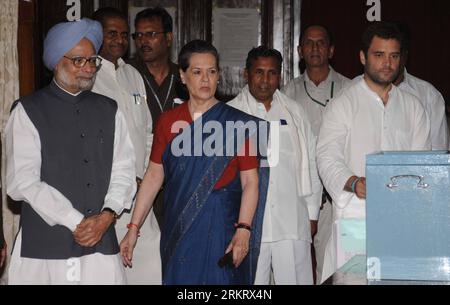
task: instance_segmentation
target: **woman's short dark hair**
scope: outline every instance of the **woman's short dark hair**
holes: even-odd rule
[[[396,40],[400,43],[401,47],[401,51],[403,54],[404,44],[404,35],[396,24],[390,22],[382,21],[373,22],[365,31],[362,37],[361,49],[367,57],[370,46],[374,37],[378,37],[384,39],[392,39]]]
[[[206,41],[202,40],[193,40],[185,45],[181,50],[178,57],[178,65],[182,71],[186,72],[189,67],[190,63],[190,59],[194,53],[206,54],[210,54],[214,56],[216,60],[216,65],[218,69],[220,68],[219,61],[219,55],[217,49],[210,43]]]
[[[136,15],[135,22],[135,27],[137,27],[138,23],[143,20],[147,20],[160,19],[163,27],[164,32],[167,33],[173,32],[173,21],[171,16],[164,8],[157,6],[159,7],[152,8],[148,8],[140,12]]]
[[[278,50],[269,48],[266,46],[258,46],[260,47],[253,48],[248,54],[248,56],[246,62],[246,67],[247,71],[249,71],[253,65],[254,61],[255,61],[260,57],[272,57],[276,59],[278,63],[277,67],[279,72],[281,72],[282,68],[283,59],[281,54]]]

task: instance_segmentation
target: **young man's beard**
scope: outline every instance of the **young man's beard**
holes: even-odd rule
[[[392,83],[396,80],[398,76],[400,71],[399,68],[393,72],[392,76],[388,79],[383,79],[379,77],[377,73],[372,71],[370,68],[371,67],[366,67],[365,72],[370,79],[375,83],[379,85],[388,85]]]

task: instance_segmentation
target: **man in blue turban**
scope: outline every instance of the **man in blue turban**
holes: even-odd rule
[[[55,67],[64,56],[68,52],[80,42],[84,38],[90,41],[97,54],[102,44],[103,34],[102,28],[100,23],[87,18],[85,18],[77,21],[60,23],[51,28],[48,33],[44,42],[44,53],[43,58],[45,66],[50,70],[53,71]]]
[[[87,19],[57,24],[49,32],[44,44],[44,62],[47,68],[53,71],[54,78],[49,86],[15,102],[6,129],[7,175],[7,194],[16,201],[22,201],[21,226],[13,250],[9,272],[9,284],[122,284],[126,282],[113,223],[117,215],[130,208],[136,189],[135,156],[124,117],[113,99],[90,92],[101,61],[96,54],[102,42],[102,27],[98,22]]]

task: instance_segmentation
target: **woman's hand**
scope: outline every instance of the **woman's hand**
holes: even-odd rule
[[[139,233],[137,229],[138,228],[130,228],[120,244],[120,254],[121,254],[124,266],[132,268],[132,262],[133,252],[136,245]]]
[[[247,255],[249,250],[249,242],[251,234],[250,230],[244,229],[237,229],[233,238],[225,253],[227,253],[226,254],[233,250],[233,263],[236,268],[239,267]]]
[[[147,216],[153,204],[153,202],[163,183],[164,179],[164,169],[162,165],[150,161],[150,163],[140,187],[139,191],[136,196],[136,200],[131,222],[128,227],[129,229],[127,233],[120,244],[120,253],[125,267],[132,267],[132,262],[133,252],[136,245],[139,234],[139,226],[136,224],[142,224]]]

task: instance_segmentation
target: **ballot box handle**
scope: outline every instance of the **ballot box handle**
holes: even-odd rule
[[[428,185],[430,184],[424,183],[424,178],[423,176],[415,175],[399,175],[397,176],[391,177],[391,183],[389,183],[386,185],[389,189],[393,189],[399,187],[398,181],[402,179],[417,179],[418,181],[417,188],[426,189],[430,186]]]

